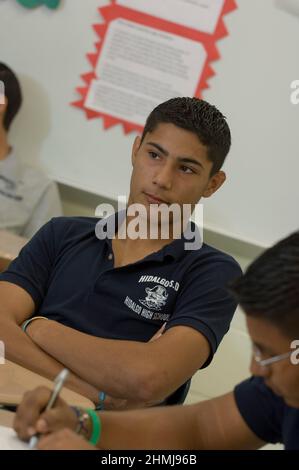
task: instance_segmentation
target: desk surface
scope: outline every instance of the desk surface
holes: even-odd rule
[[[28,241],[26,238],[20,237],[10,232],[4,230],[0,230],[0,256],[11,260],[18,256],[19,252]]]
[[[8,427],[12,427],[15,414],[11,412],[3,410],[0,409],[0,426]]]
[[[0,230],[0,272],[5,270],[13,259],[17,257],[20,251],[23,247],[28,241],[27,239],[17,236],[14,234],[4,230]]]
[[[51,389],[53,388],[53,382],[39,375],[16,364],[6,360],[4,365],[0,365],[0,404],[11,405],[15,405],[20,403],[25,392],[33,389],[39,386],[45,386]],[[94,404],[88,399],[66,388],[62,388],[61,397],[70,405],[88,408],[94,408]]]

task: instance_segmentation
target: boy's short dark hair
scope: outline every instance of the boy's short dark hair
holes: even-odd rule
[[[231,285],[230,288],[247,316],[257,317],[270,322],[278,327],[286,336],[291,337],[299,334],[299,231],[282,240],[272,247],[268,249],[249,266],[245,274]]]
[[[8,131],[12,122],[19,110],[21,106],[22,102],[22,94],[20,84],[16,76],[12,70],[5,64],[0,62],[0,81],[4,82],[5,93],[8,103],[6,111],[4,116],[4,120],[3,124],[5,129]]]
[[[157,106],[150,114],[147,119],[142,136],[142,142],[147,132],[153,132],[160,123],[170,123],[196,134],[200,142],[207,147],[208,154],[207,155],[209,159],[213,164],[211,175],[217,173],[221,168],[230,149],[231,143],[231,134],[226,119],[216,107],[201,99],[188,97],[180,97],[171,99]]]

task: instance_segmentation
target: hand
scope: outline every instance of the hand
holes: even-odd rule
[[[107,395],[105,399],[104,409],[107,410],[115,410],[134,409],[138,407],[151,406],[152,406],[152,402],[151,404],[143,404],[145,403],[139,404],[134,402],[130,402],[126,399],[114,398],[110,396]],[[164,332],[166,326],[166,322],[162,326],[148,342],[152,342],[156,340],[161,337]]]
[[[75,430],[77,425],[77,417],[74,411],[60,398],[56,400],[54,408],[47,411],[43,411],[46,407],[52,392],[48,389],[44,387],[39,387],[33,391],[25,393],[22,401],[18,408],[14,421],[13,426],[19,438],[25,441],[29,440],[34,434],[46,434],[65,428]]]
[[[96,448],[90,444],[83,438],[77,434],[68,429],[63,429],[46,436],[42,437],[39,441],[37,447],[38,450],[96,450]]]

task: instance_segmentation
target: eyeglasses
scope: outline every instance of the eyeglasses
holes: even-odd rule
[[[291,355],[293,351],[289,351],[289,352],[278,355],[273,356],[265,359],[262,359],[262,354],[258,347],[257,346],[253,346],[253,352],[252,350],[253,358],[258,365],[262,367],[265,367],[274,363],[278,362],[291,356]]]

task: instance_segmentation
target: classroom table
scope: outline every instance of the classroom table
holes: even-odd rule
[[[12,427],[15,414],[15,413],[3,410],[0,409],[0,426],[7,427]]]
[[[5,405],[8,407],[12,407],[20,403],[25,392],[33,389],[39,386],[45,386],[53,390],[53,382],[41,376],[10,361],[6,360],[5,363],[0,365],[0,405]],[[94,408],[94,404],[87,398],[65,387],[64,386],[60,394],[60,395],[69,405],[87,408]]]
[[[27,239],[18,236],[10,232],[4,230],[0,230],[0,272],[3,271],[8,267],[12,260],[16,258],[23,247],[28,241]]]

